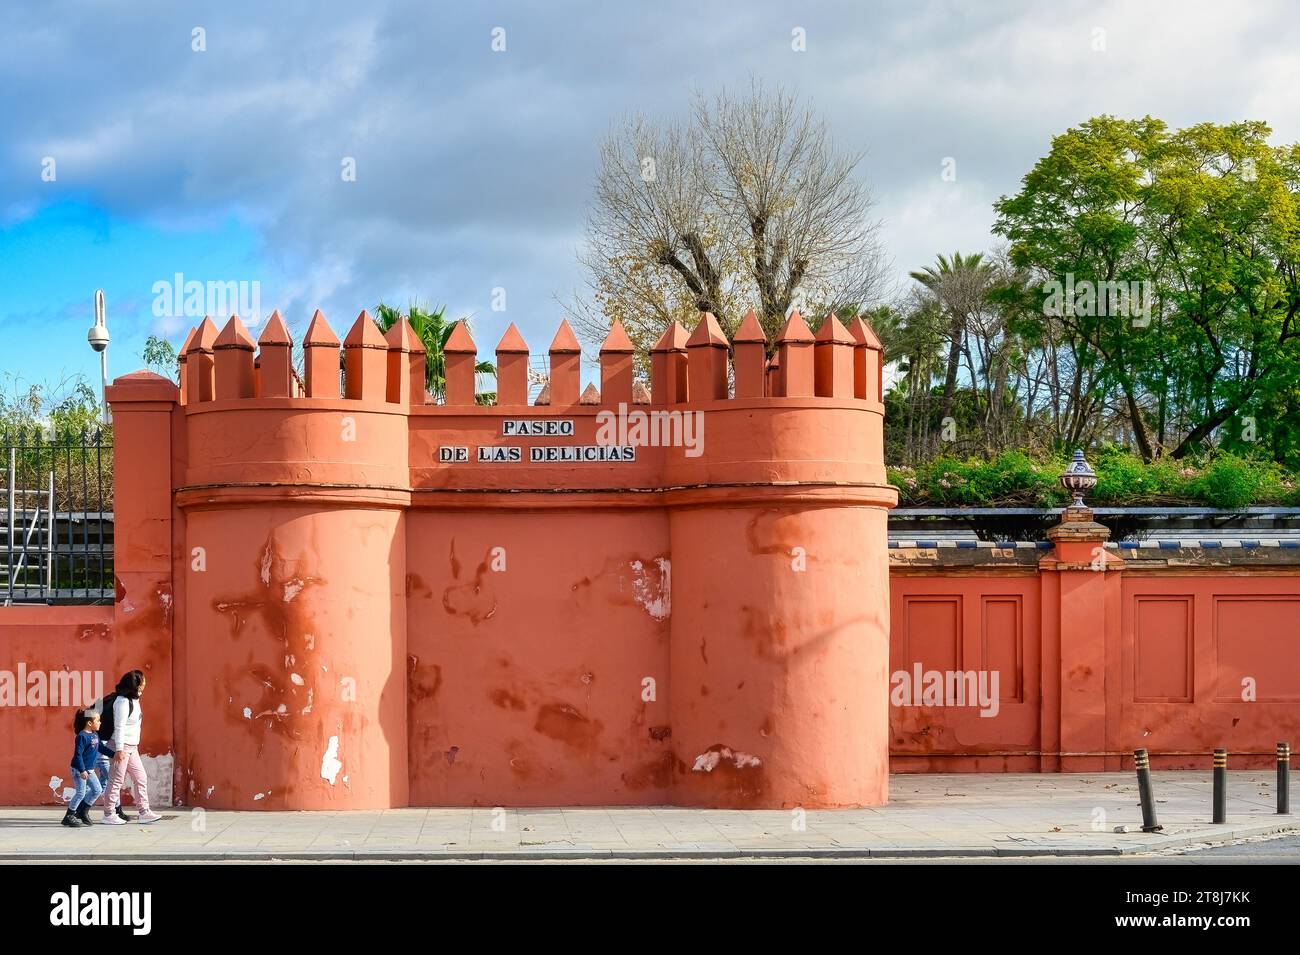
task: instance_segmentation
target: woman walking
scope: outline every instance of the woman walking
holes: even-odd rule
[[[124,674],[118,684],[113,702],[113,728],[112,737],[114,754],[112,758],[108,794],[105,800],[103,825],[124,825],[125,821],[118,815],[121,789],[128,773],[132,780],[135,799],[141,810],[138,821],[144,825],[157,821],[162,817],[152,812],[149,806],[146,775],[138,751],[142,721],[142,709],[139,701],[147,683],[143,672],[137,669]]]

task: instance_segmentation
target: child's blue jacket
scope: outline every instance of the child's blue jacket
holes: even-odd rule
[[[100,747],[99,735],[88,730],[84,730],[77,734],[71,765],[72,769],[77,772],[88,772],[94,770]]]

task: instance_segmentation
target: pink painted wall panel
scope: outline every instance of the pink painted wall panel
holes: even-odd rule
[[[1253,681],[1257,701],[1263,703],[1300,703],[1300,594],[1295,595],[1217,596],[1214,601],[1214,632],[1216,676],[1215,699],[1219,701],[1240,701],[1245,680]]]
[[[891,672],[896,686],[901,675],[913,683],[918,663],[923,671],[964,671],[985,679],[990,698],[993,694],[992,673],[997,673],[996,706],[964,705],[892,705],[889,712],[891,769],[897,772],[1033,771],[1039,769],[1040,725],[1039,579],[1034,575],[997,573],[974,576],[935,569],[925,573],[891,573]]]
[[[1191,702],[1193,685],[1193,636],[1192,615],[1193,599],[1189,596],[1172,595],[1165,597],[1142,596],[1134,599],[1134,642],[1133,663],[1135,674],[1134,701],[1139,702]]]
[[[905,596],[903,603],[903,632],[905,636],[905,654],[908,665],[920,663],[924,669],[947,670],[961,669],[963,656],[962,623],[962,597],[958,595]]]

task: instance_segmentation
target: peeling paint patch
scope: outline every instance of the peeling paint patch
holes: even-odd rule
[[[62,777],[55,775],[50,778],[48,785],[51,791],[57,796],[59,788],[63,781]]]
[[[269,538],[261,560],[260,577],[263,586],[270,586],[273,557],[271,540],[270,542]]]
[[[244,707],[242,713],[243,711],[243,718],[251,720],[252,718],[252,711],[250,707]]]
[[[212,795],[215,790],[215,786],[211,786],[206,790],[205,798],[210,799]]]
[[[339,749],[339,737],[331,736],[325,753],[322,760],[321,771],[321,777],[329,781],[333,785],[342,768],[342,763],[338,757]]]
[[[304,640],[308,650],[314,650],[315,646],[315,636],[312,634],[304,634]]]
[[[306,685],[305,684],[304,678],[295,672],[290,674],[290,679],[293,684],[300,686]]]
[[[173,802],[174,758],[172,752],[156,755],[140,754],[141,760],[146,776],[146,780],[150,796],[151,807],[162,807],[171,806]]]
[[[734,751],[724,745],[710,750],[697,756],[691,771],[709,773],[714,771],[718,765],[724,762],[730,762],[736,769],[757,768],[762,765],[760,758],[754,755],[738,751]]]
[[[253,800],[258,801],[264,799],[266,795],[268,795],[270,791],[266,793],[257,793],[253,795]]]
[[[312,711],[313,705],[314,689],[309,687],[307,694],[307,704],[301,711],[301,715],[307,715]]]
[[[634,598],[653,619],[660,621],[667,619],[671,613],[671,571],[670,560],[666,557],[658,557],[654,558],[655,569],[647,569],[641,560],[631,560],[630,565],[634,573],[631,585]]]
[[[283,600],[287,603],[292,601],[305,587],[305,582],[298,578],[292,578],[284,584],[283,591]]]

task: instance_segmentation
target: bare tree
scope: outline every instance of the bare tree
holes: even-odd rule
[[[657,124],[641,116],[630,119],[606,139],[587,223],[587,245],[580,258],[587,271],[588,294],[568,307],[581,336],[599,342],[614,317],[620,319],[639,348],[645,349],[674,318],[691,324],[701,311],[712,312],[729,332],[752,307],[771,341],[792,306],[809,303],[828,308],[873,304],[885,286],[887,268],[867,188],[855,177],[860,156],[836,151],[824,121],[785,90],[770,91],[755,81],[744,96],[724,91],[711,100],[698,95],[690,121],[683,125]]]

